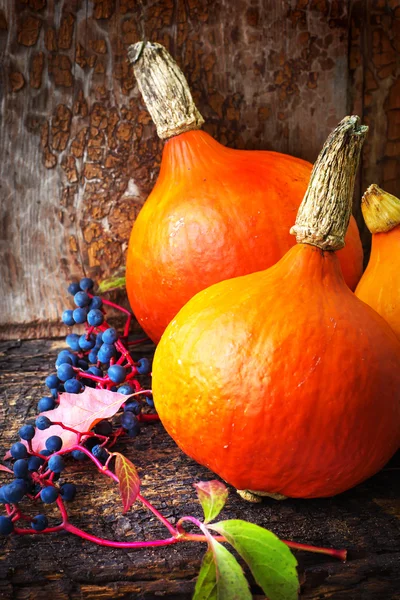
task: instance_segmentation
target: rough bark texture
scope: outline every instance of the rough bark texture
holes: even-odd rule
[[[305,543],[348,549],[349,559],[346,564],[320,555],[297,552],[301,583],[301,600],[399,600],[400,580],[400,504],[399,457],[395,457],[382,472],[356,488],[334,498],[315,500],[266,500],[256,505],[245,502],[232,489],[221,518],[242,518],[269,528],[282,538]],[[155,600],[159,598],[189,600],[192,595],[202,556],[205,550],[204,544],[184,544],[171,547],[132,551],[103,548],[66,534],[0,539],[0,599],[5,600],[51,600],[116,599]],[[201,518],[201,510],[192,485],[196,481],[216,478],[213,474],[182,454],[158,423],[144,428],[136,440],[120,441],[116,450],[123,452],[137,465],[142,481],[142,494],[173,522],[185,514]],[[53,368],[55,356],[64,345],[61,341],[5,342],[0,344],[0,371],[1,391],[0,416],[0,456],[16,441],[18,428],[36,413],[36,404],[45,391],[44,378]],[[79,485],[77,498],[69,507],[72,523],[103,537],[122,540],[153,539],[169,535],[163,526],[137,502],[127,514],[122,515],[119,495],[113,483],[83,463],[68,460],[66,479]],[[54,525],[57,515],[40,502],[36,511],[54,515]],[[253,582],[254,598],[264,598]],[[1,480],[7,480],[7,474],[0,473]]]
[[[357,172],[361,150],[368,128],[360,124],[359,116],[350,116],[344,118],[329,136],[314,165],[309,185],[297,215],[295,226],[291,228],[291,233],[296,236],[297,242],[314,245],[323,250],[335,251],[343,248],[345,244],[344,240],[351,214],[355,179]]]
[[[360,193],[373,181],[399,197],[400,92],[399,83],[400,0],[237,0],[151,0],[145,1],[121,0],[0,0],[1,108],[1,260],[2,302],[0,333],[3,337],[30,337],[57,332],[68,279],[85,274],[101,280],[123,264],[131,225],[156,179],[163,145],[143,104],[127,55],[127,47],[143,38],[164,44],[187,76],[195,102],[206,121],[204,128],[222,143],[237,148],[275,149],[314,161],[330,130],[347,114],[358,114],[372,129],[363,156],[356,211],[361,225]]]

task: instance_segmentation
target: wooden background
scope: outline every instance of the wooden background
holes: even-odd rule
[[[122,266],[132,223],[156,179],[162,147],[140,97],[127,56],[127,46],[144,37],[165,44],[185,72],[199,108],[206,120],[205,129],[223,143],[238,148],[279,150],[313,161],[328,133],[343,116],[355,111],[371,129],[364,149],[355,206],[366,248],[369,241],[360,219],[358,204],[361,192],[373,181],[400,196],[400,0],[1,0],[0,5],[1,100],[0,161],[1,197],[0,242],[0,280],[1,284],[0,335],[3,339],[63,334],[59,321],[62,309],[69,305],[65,290],[70,279],[85,274],[101,281]]]

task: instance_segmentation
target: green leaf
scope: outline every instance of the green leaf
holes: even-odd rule
[[[98,287],[98,293],[102,293],[113,290],[121,289],[125,289],[126,284],[126,280],[125,276],[121,276],[117,277],[112,277],[101,281]]]
[[[228,491],[225,485],[221,481],[216,480],[205,482],[201,482],[194,484],[198,495],[198,497],[203,509],[205,518],[204,522],[207,523],[214,519],[219,514],[226,502],[228,495]]]
[[[299,583],[296,569],[297,561],[287,546],[276,536],[271,532],[257,525],[240,520],[226,520],[208,526],[225,537],[228,542],[232,545],[248,565],[256,581],[270,600],[296,600],[298,596]]]
[[[247,582],[240,566],[232,554],[226,548],[216,541],[211,538],[210,543],[210,548],[204,558],[196,585],[195,592],[193,600],[252,600],[252,596]]]
[[[140,489],[140,478],[134,465],[123,455],[119,453],[113,453],[116,457],[115,472],[119,480],[119,487],[123,505],[123,513],[126,513],[136,499]]]
[[[196,584],[194,595],[192,600],[218,600],[217,589],[216,568],[212,551],[208,550],[203,559],[201,567]]]

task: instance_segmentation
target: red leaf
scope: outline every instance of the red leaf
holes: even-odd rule
[[[89,431],[100,421],[113,416],[119,409],[123,403],[127,401],[128,396],[117,392],[86,387],[84,391],[79,394],[63,393],[60,396],[60,405],[55,409],[40,414],[47,417],[54,422],[61,422],[65,425],[74,429],[82,433]],[[61,437],[63,441],[62,449],[66,450],[74,446],[77,442],[77,435],[70,431],[64,429],[56,424],[45,430],[37,430],[32,441],[33,450],[37,452],[44,449],[47,438],[53,435],[57,435]]]
[[[3,465],[0,464],[0,471],[5,471],[5,472],[13,474],[13,471],[7,467]]]
[[[123,505],[123,512],[125,513],[132,505],[139,493],[140,489],[140,479],[135,467],[126,457],[119,453],[113,453],[116,457],[115,472],[119,480],[119,487]]]

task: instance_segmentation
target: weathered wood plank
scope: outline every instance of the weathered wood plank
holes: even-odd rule
[[[323,556],[298,552],[303,598],[309,600],[398,600],[400,587],[400,483],[398,475],[400,457],[396,457],[382,472],[356,488],[335,498],[312,500],[265,501],[260,505],[247,505],[231,488],[227,505],[222,514],[222,518],[243,518],[269,528],[282,538],[307,543],[349,549],[349,561],[345,564]],[[187,600],[191,597],[204,548],[202,544],[184,544],[168,548],[129,551],[103,548],[72,536],[56,535],[0,539],[0,599],[61,600],[131,598],[146,600],[164,598]],[[214,478],[213,474],[182,454],[158,423],[144,428],[137,440],[120,442],[117,448],[135,462],[142,476],[143,493],[162,513],[173,521],[187,513],[201,518],[201,511],[192,484],[196,481]],[[25,342],[0,343],[0,456],[15,441],[18,428],[28,418],[34,415],[37,402],[45,390],[43,380],[53,368],[54,358],[63,343],[40,340]],[[70,507],[73,524],[104,537],[121,540],[154,539],[167,533],[161,524],[137,503],[126,515],[122,515],[119,496],[113,484],[85,464],[70,462],[65,478],[78,484],[78,495]],[[253,587],[255,598],[260,598],[257,588]],[[40,502],[37,511],[44,510]]]
[[[101,280],[123,263],[131,224],[156,179],[162,146],[141,100],[126,54],[128,45],[141,39],[144,30],[148,38],[165,44],[186,73],[200,110],[206,119],[205,129],[225,144],[238,148],[273,149],[314,160],[329,131],[348,111],[349,72],[348,67],[349,23],[348,2],[304,0],[275,1],[271,0],[210,0],[187,2],[180,0],[162,0],[155,2],[68,0],[22,0],[0,4],[1,100],[2,127],[0,131],[2,198],[0,279],[2,283],[2,308],[0,318],[0,335],[3,339],[61,334],[58,318],[66,299],[65,287],[71,277],[85,274]],[[385,15],[386,8],[394,2],[375,3],[374,15]],[[375,27],[386,31],[388,24],[384,17]],[[374,164],[380,156],[372,152],[367,160]],[[364,22],[356,19],[358,29]],[[374,94],[381,99],[379,88]]]

